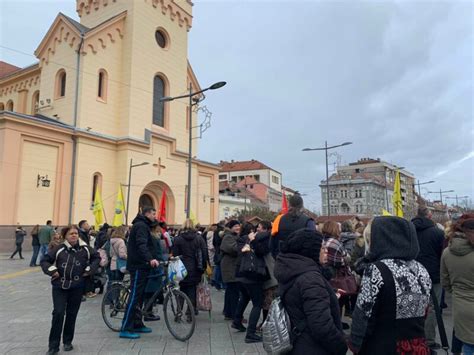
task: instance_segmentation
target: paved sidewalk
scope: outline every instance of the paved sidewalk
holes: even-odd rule
[[[179,342],[170,335],[163,321],[146,323],[153,329],[153,333],[143,335],[141,339],[134,341],[119,339],[118,334],[109,330],[102,320],[100,308],[101,296],[88,300],[82,304],[78,316],[74,342],[75,350],[67,354],[194,354],[198,355],[245,354],[265,354],[261,344],[245,344],[244,339],[245,333],[238,333],[230,327],[230,322],[224,320],[221,314],[224,294],[220,292],[213,292],[212,297],[214,310],[210,314],[202,312],[197,317],[197,325],[193,337],[186,343]],[[24,260],[9,260],[7,254],[0,254],[0,354],[44,354],[47,349],[47,341],[50,327],[52,307],[51,288],[48,277],[41,272],[40,268],[28,268],[31,253],[26,253]],[[452,327],[450,308],[445,314],[448,336],[450,337]]]

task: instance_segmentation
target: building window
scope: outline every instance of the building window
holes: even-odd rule
[[[237,177],[235,176],[231,178],[232,183],[233,182],[237,182]]]
[[[9,100],[6,105],[6,110],[9,111],[13,112],[14,108],[14,105],[12,100]]]
[[[341,198],[347,198],[347,190],[341,190]]]
[[[167,49],[169,45],[169,36],[165,30],[161,28],[160,28],[155,31],[155,39],[157,43],[160,48]]]
[[[55,97],[56,99],[64,97],[66,92],[66,73],[64,69],[62,69],[57,72],[56,77],[55,93]]]
[[[222,174],[220,175],[219,176],[219,180],[226,180],[227,179],[227,175],[226,174]]]
[[[341,204],[341,209],[342,213],[348,213],[350,212],[350,208],[346,203],[342,203],[344,204]]]
[[[360,204],[356,204],[356,213],[362,213],[363,211],[362,205]]]
[[[0,103],[0,111],[3,111],[5,109],[4,104],[5,103]]]
[[[104,69],[100,69],[99,71],[98,80],[98,98],[102,100],[102,101],[106,101],[107,97],[107,96],[108,76],[106,71]]]
[[[153,124],[159,126],[164,127],[165,115],[165,103],[160,101],[161,98],[165,96],[165,83],[163,79],[157,74],[154,79],[153,100]]]
[[[242,181],[240,180],[244,180],[245,177],[243,176],[239,176],[238,179],[238,180]]]
[[[33,94],[32,99],[31,114],[33,115],[37,113],[39,105],[39,91],[35,91]]]
[[[97,172],[93,174],[93,180],[92,195],[91,202],[94,203],[96,194],[97,188],[101,189],[102,181],[102,175],[99,173]]]
[[[361,198],[362,196],[362,190],[358,189],[359,190],[355,190],[355,197],[357,198]]]
[[[259,182],[260,180],[260,175],[254,175],[254,179]]]
[[[279,177],[275,176],[272,176],[272,183],[279,184]]]

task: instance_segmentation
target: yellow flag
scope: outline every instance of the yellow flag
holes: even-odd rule
[[[104,222],[103,204],[99,189],[99,187],[97,186],[95,194],[93,212],[95,219],[95,224],[96,230],[98,230],[100,225],[102,225]]]
[[[123,194],[122,190],[121,185],[119,185],[118,190],[116,202],[115,201],[114,217],[112,226],[118,227],[123,225],[125,207]]]
[[[384,209],[382,209],[382,216],[392,216],[392,214],[386,210]]]
[[[400,174],[397,170],[395,179],[394,190],[392,198],[393,207],[394,215],[398,217],[403,217],[402,200],[400,182]]]
[[[192,211],[191,209],[190,214],[190,219],[193,223],[195,226],[197,223],[197,219],[193,212]]]

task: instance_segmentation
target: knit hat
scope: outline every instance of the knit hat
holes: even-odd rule
[[[303,228],[296,231],[289,235],[287,241],[282,243],[280,249],[282,253],[291,253],[301,255],[310,258],[319,263],[319,257],[322,244],[323,240],[323,236],[317,231]]]
[[[230,220],[227,224],[227,228],[231,229],[236,225],[240,225],[241,223],[237,220]]]
[[[400,217],[388,216],[375,217],[372,223],[370,241],[370,250],[368,256],[369,260],[374,262],[383,259],[391,259],[414,260],[417,256],[419,252],[419,246],[415,226],[410,222]]]

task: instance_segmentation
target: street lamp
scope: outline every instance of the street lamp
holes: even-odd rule
[[[420,183],[419,179],[418,181],[417,179],[417,183],[413,184],[418,186],[418,193],[421,198],[421,191],[420,186],[423,185],[434,183],[435,181],[432,180],[430,181]]]
[[[327,141],[325,141],[325,146],[320,148],[305,148],[301,151],[319,151],[324,150],[325,152],[326,168],[326,183],[327,203],[327,216],[330,216],[330,207],[329,190],[329,186],[328,165],[328,150],[332,149],[353,144],[352,142],[345,142],[341,144],[328,147]]]
[[[127,198],[126,215],[126,225],[128,226],[129,206],[130,197],[131,183],[131,178],[132,168],[142,166],[147,165],[150,163],[148,162],[143,162],[139,164],[133,164],[133,159],[130,159],[129,173],[128,184]]]
[[[201,94],[209,90],[215,90],[221,88],[226,85],[226,81],[221,81],[213,84],[207,88],[200,90],[196,92],[192,92],[192,83],[189,84],[189,93],[187,94],[174,97],[167,96],[160,99],[161,102],[168,102],[183,98],[189,98],[189,115],[189,140],[188,163],[188,182],[187,195],[186,218],[188,219],[190,218],[191,200],[191,185],[192,163],[192,117],[193,97]],[[194,100],[196,104],[203,100],[205,97],[200,100]]]
[[[434,193],[438,194],[439,192],[440,196],[440,201],[442,205],[443,203],[443,199],[442,194],[445,193],[449,193],[454,192],[454,190],[450,190],[442,191],[442,189],[438,190],[440,191],[428,191],[428,193]]]
[[[444,197],[447,199],[455,199],[456,201],[456,207],[460,207],[459,206],[458,200],[461,199],[466,199],[470,197],[468,196],[460,196],[456,195],[455,197]]]

